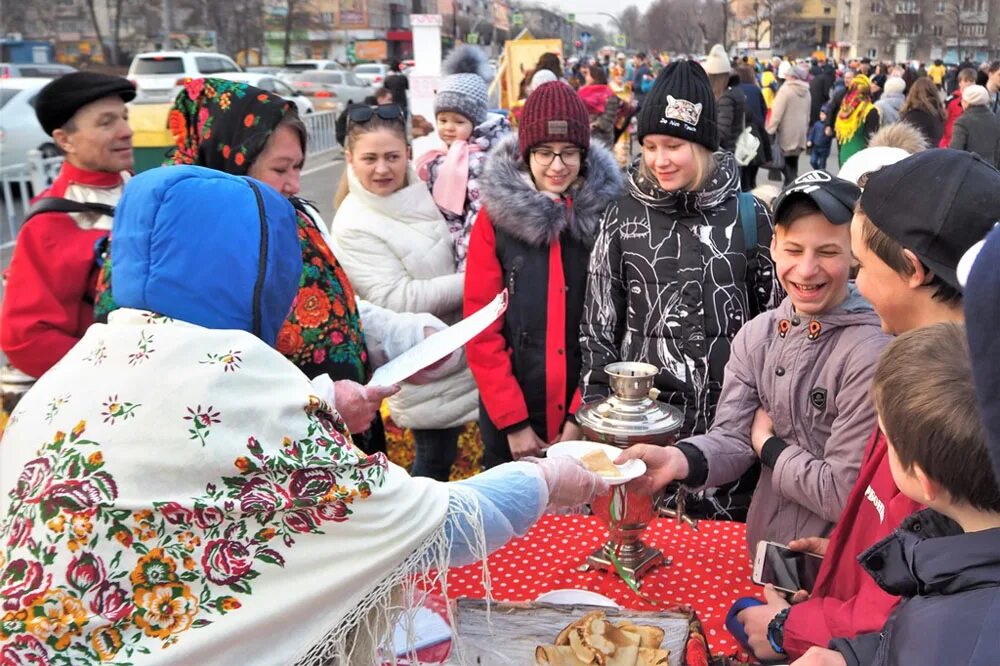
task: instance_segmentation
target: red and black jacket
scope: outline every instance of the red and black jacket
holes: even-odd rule
[[[503,435],[530,425],[541,439],[552,442],[579,401],[578,385],[581,362],[578,327],[582,316],[589,256],[605,205],[621,192],[622,176],[611,154],[596,145],[589,150],[580,179],[558,200],[536,190],[524,171],[526,167],[517,150],[516,135],[498,145],[486,164],[481,184],[484,204],[471,233],[465,285],[464,308],[466,316],[487,304],[504,288],[508,289],[509,304],[506,313],[466,347],[467,358],[481,394],[483,425]],[[505,447],[495,453],[508,460],[511,455],[502,436],[494,445]]]

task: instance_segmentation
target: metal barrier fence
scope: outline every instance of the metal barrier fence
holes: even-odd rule
[[[63,158],[59,157],[46,158],[37,150],[28,151],[25,163],[0,167],[0,192],[2,192],[4,223],[0,229],[0,253],[9,260],[7,255],[12,247],[22,220],[32,198],[48,187],[58,174]],[[302,116],[308,132],[307,151],[310,158],[335,150],[339,147],[336,138],[336,111],[325,111]],[[6,261],[0,261],[0,267],[6,265]]]
[[[336,111],[325,111],[302,116],[308,132],[307,153],[310,158],[336,149],[340,146],[336,140],[336,119],[338,115]]]
[[[0,266],[6,265],[22,221],[32,199],[49,186],[57,175],[63,161],[61,156],[45,158],[39,150],[32,150],[27,153],[25,163],[0,167],[0,192],[2,192],[5,222],[0,229],[0,255],[4,260],[0,261]]]

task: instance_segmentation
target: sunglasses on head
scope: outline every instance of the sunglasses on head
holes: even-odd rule
[[[402,120],[403,114],[401,107],[396,104],[386,104],[377,106],[359,105],[352,106],[348,110],[348,119],[353,123],[358,124],[368,122],[376,115],[383,120]]]

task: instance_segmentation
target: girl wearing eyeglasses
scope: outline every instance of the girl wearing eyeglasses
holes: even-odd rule
[[[773,229],[767,206],[749,194],[740,195],[740,172],[732,153],[719,150],[716,102],[707,74],[696,61],[675,61],[659,74],[638,115],[638,132],[643,154],[626,173],[626,193],[607,208],[591,259],[581,337],[583,352],[582,390],[584,402],[599,401],[610,393],[604,366],[617,361],[641,361],[661,368],[656,384],[661,400],[681,410],[685,418],[677,439],[706,432],[713,420],[733,337],[743,324],[781,300],[769,249]],[[727,491],[712,493],[704,505],[687,505],[702,516],[743,519],[757,478],[753,475],[736,482],[742,485]]]
[[[505,138],[488,157],[481,182],[484,205],[472,229],[465,282],[465,314],[480,309],[506,287],[510,303],[504,315],[466,346],[466,354],[480,390],[480,428],[485,446],[485,467],[540,454],[549,444],[576,433],[572,418],[580,367],[579,326],[587,274],[587,262],[605,205],[622,192],[622,175],[613,157],[604,147],[591,143],[588,109],[571,87],[559,81],[541,85],[526,100],[517,135]]]
[[[375,107],[361,106],[349,108],[345,152],[346,166],[332,229],[338,256],[360,297],[395,312],[428,312],[451,324],[462,318],[463,276],[456,268],[452,239],[447,225],[424,182],[420,181],[410,164],[410,153],[402,111],[395,104]],[[399,393],[388,399],[393,422],[412,431],[417,448],[412,474],[447,481],[456,456],[459,437],[465,424],[475,421],[478,398],[475,383],[463,357],[458,356],[436,372],[437,380],[423,385],[404,383]]]

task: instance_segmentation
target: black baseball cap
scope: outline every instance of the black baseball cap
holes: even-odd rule
[[[849,223],[852,219],[854,208],[861,193],[860,189],[853,183],[833,176],[826,171],[814,170],[801,175],[789,184],[774,201],[773,208],[775,220],[780,220],[783,210],[799,198],[807,198],[813,201],[827,219],[836,226]]]
[[[949,149],[934,149],[920,152],[870,174],[861,198],[861,205],[865,214],[876,227],[917,256],[923,264],[951,286],[961,290],[957,269],[963,255],[974,245],[984,239],[1000,218],[1000,172],[972,152]]]

